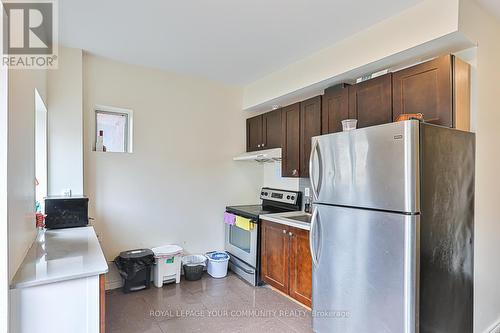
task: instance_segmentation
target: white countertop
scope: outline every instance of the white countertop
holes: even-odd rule
[[[39,285],[85,277],[103,274],[108,271],[108,266],[102,251],[93,227],[84,227],[52,230],[40,231],[35,241],[28,252],[11,283],[11,289],[31,287]]]
[[[294,211],[292,212],[286,212],[270,214],[267,214],[259,216],[260,219],[269,221],[302,229],[306,230],[310,230],[310,223],[294,220],[289,217],[301,215],[306,215],[307,213],[300,211]]]

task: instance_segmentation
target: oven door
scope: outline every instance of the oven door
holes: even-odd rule
[[[258,224],[254,222],[254,227],[249,231],[240,228],[234,225],[225,224],[225,247],[228,252],[239,259],[256,268],[257,254],[257,246]]]

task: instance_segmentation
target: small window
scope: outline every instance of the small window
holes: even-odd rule
[[[131,152],[131,111],[127,110],[109,109],[99,108],[95,110],[96,140],[95,150],[105,152]]]

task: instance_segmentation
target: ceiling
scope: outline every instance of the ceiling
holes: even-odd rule
[[[422,1],[418,0],[260,0],[247,1],[227,0],[155,0],[141,1],[119,0],[66,0],[59,1],[60,23],[60,41],[62,45],[83,49],[91,53],[128,63],[169,70],[180,73],[194,75],[233,84],[246,84],[288,65],[397,13]]]
[[[490,11],[498,18],[500,18],[500,1],[496,0],[478,0],[479,3],[485,8],[489,11]]]

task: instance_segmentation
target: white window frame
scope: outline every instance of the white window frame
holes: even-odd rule
[[[114,153],[133,153],[133,110],[129,109],[100,105],[96,105],[93,109],[94,135],[94,145],[97,139],[97,113],[109,114],[126,115],[127,119],[125,131],[126,138],[125,139],[125,152],[111,152]],[[95,152],[95,144],[93,149]]]

